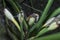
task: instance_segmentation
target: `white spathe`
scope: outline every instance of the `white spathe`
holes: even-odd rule
[[[23,15],[20,13],[19,12],[18,18],[19,22],[21,22],[22,23],[24,19]]]
[[[35,21],[35,18],[33,17],[31,17],[28,23],[30,24],[28,25],[32,25]]]
[[[47,22],[42,26],[44,27],[45,26],[49,26],[49,24],[50,24],[54,21],[55,17],[48,19]]]
[[[5,8],[4,10],[5,16],[15,24],[19,31],[21,31],[21,29],[18,23],[14,18],[13,15],[9,12],[10,11]]]
[[[4,11],[5,15],[9,20],[13,20],[14,19],[13,15],[9,12],[9,10],[5,8]]]
[[[59,26],[55,23],[57,22],[55,22],[51,23],[51,24],[48,28],[48,30],[53,30],[57,28]]]

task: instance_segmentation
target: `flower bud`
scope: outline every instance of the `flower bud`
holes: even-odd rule
[[[50,26],[49,24],[48,30],[53,30],[57,28],[59,26],[55,23],[57,22],[53,22],[53,24],[52,22]]]
[[[4,10],[5,16],[15,24],[19,31],[21,31],[21,29],[19,25],[15,19],[14,18],[12,14],[5,8]]]
[[[4,11],[5,15],[9,20],[13,20],[14,18],[12,14],[5,8]]]
[[[19,22],[21,22],[22,23],[24,19],[24,12],[22,10],[21,13],[18,14],[18,18]]]
[[[33,25],[35,21],[35,19],[36,18],[32,17],[30,18],[28,23],[30,24],[28,25]]]
[[[39,16],[37,13],[35,13],[31,14],[31,15],[27,17],[28,24],[31,26],[36,23],[38,22]]]
[[[49,19],[48,20],[43,26],[43,27],[48,26],[54,21],[55,17]]]

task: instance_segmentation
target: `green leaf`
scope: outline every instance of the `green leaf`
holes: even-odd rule
[[[42,37],[40,37],[33,40],[60,40],[60,32],[58,33],[57,33],[50,35]]]
[[[24,24],[27,31],[28,31],[28,26],[26,21],[24,19]]]
[[[31,33],[36,27],[38,28],[42,26],[43,23],[46,18],[48,12],[54,0],[48,0],[48,2],[44,10],[42,15],[37,24],[36,24],[31,28],[29,32]]]
[[[51,18],[59,14],[60,14],[60,7],[58,8],[54,11],[53,12],[49,18]]]
[[[5,0],[3,0],[3,5],[5,9],[6,5]]]
[[[16,4],[13,0],[9,0],[9,2],[14,9],[18,12],[20,12],[20,11]]]
[[[47,32],[48,32],[47,28],[42,29],[40,32],[39,31],[35,37],[38,37],[42,35]]]
[[[11,27],[7,18],[5,19],[6,21],[6,27],[5,27],[7,32],[10,36],[10,38],[11,36],[13,40],[16,36],[16,39],[22,39],[19,37],[22,37],[17,35],[21,35],[20,32],[15,29],[15,27],[11,26],[13,27]],[[13,28],[14,28],[14,29],[13,30]],[[20,33],[17,33],[18,32]]]
[[[37,24],[38,29],[40,26],[41,28],[41,26],[46,18],[48,12],[54,0],[48,0],[48,2],[46,6],[40,19]]]
[[[19,9],[21,12],[21,8],[22,8],[20,4],[19,5],[18,0],[13,0],[16,5]]]
[[[36,35],[36,36],[30,38],[27,40],[32,40],[39,37],[40,36],[47,32],[48,32],[47,28],[43,28],[43,29],[39,31]]]
[[[8,32],[10,33],[8,33],[13,40],[18,40],[17,36],[15,36],[8,28]]]

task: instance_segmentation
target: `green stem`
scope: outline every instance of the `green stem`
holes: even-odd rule
[[[24,24],[26,28],[26,30],[28,30],[28,26],[25,20],[24,19]]]
[[[21,40],[25,39],[24,38],[24,34],[23,27],[23,23],[20,23],[21,27]]]

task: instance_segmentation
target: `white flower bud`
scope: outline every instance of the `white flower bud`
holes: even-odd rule
[[[55,17],[48,19],[48,21],[42,26],[44,27],[45,26],[49,26],[49,24],[50,24],[54,21]]]
[[[27,17],[28,24],[31,26],[37,22],[39,18],[39,15],[36,13],[35,13],[31,14],[31,15]]]
[[[20,14],[22,13],[19,13],[18,18],[19,22],[21,22],[22,23],[24,19],[23,15]]]
[[[21,29],[19,25],[15,19],[14,18],[12,14],[5,8],[4,10],[5,16],[15,24],[19,31],[21,31]]]
[[[22,23],[24,19],[24,13],[21,9],[21,13],[18,14],[18,18],[19,22],[21,22]]]
[[[4,11],[5,15],[9,20],[13,20],[14,18],[12,14],[5,8]]]
[[[40,16],[36,13],[33,13],[32,16],[35,16],[36,22],[38,21],[39,17]]]
[[[30,25],[34,24],[35,20],[34,16],[33,18],[32,16],[29,20],[28,24],[29,22],[29,26]]]
[[[60,15],[59,15],[56,17],[60,19]]]
[[[48,30],[53,30],[57,28],[59,26],[55,23],[57,22],[53,22],[53,24],[52,22],[50,26],[49,24]]]

